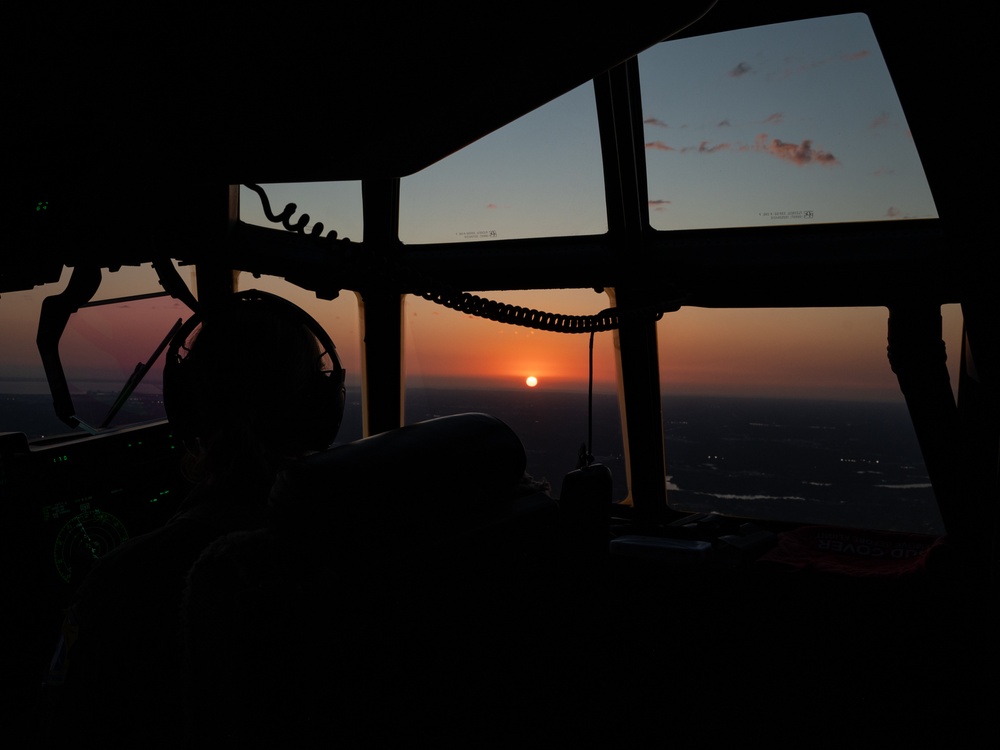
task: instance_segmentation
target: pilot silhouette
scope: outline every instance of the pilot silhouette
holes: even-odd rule
[[[61,683],[51,704],[54,740],[93,736],[117,746],[174,746],[183,727],[180,682],[179,612],[187,573],[208,543],[225,534],[262,525],[267,497],[276,472],[293,459],[330,445],[338,430],[344,406],[344,373],[332,342],[317,323],[296,306],[272,295],[250,290],[185,323],[171,344],[164,373],[164,398],[169,420],[188,448],[187,471],[197,483],[175,517],[162,528],[131,540],[101,558],[82,582],[68,611],[55,661],[61,673],[49,682]]]

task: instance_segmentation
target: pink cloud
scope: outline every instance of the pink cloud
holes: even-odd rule
[[[718,151],[731,149],[731,145],[727,143],[723,143],[712,146],[708,146],[708,141],[702,141],[697,149],[701,153],[714,153]]]
[[[859,50],[859,51],[842,55],[840,59],[847,61],[852,61],[862,59],[866,57],[870,54],[868,50]]]
[[[889,119],[889,115],[887,113],[883,113],[877,117],[873,120],[869,126],[870,129],[877,129],[884,126],[888,123]]]
[[[497,204],[493,203],[490,203],[486,205],[486,208],[490,209],[494,209],[498,208]]]
[[[750,65],[744,62],[740,62],[728,73],[732,77],[740,77],[745,74],[751,71],[752,69]]]
[[[643,120],[643,125],[651,125],[665,128],[669,127],[667,123],[657,118],[653,117],[648,117]]]
[[[672,203],[672,201],[660,199],[655,200],[649,200],[648,205],[656,211],[660,211],[664,210],[664,208]]]
[[[775,157],[789,161],[799,166],[803,166],[814,162],[826,165],[838,164],[835,156],[827,152],[813,148],[811,140],[805,139],[799,144],[784,142],[778,139],[767,140],[766,134],[759,134],[756,139],[753,150],[766,152]]]
[[[724,142],[711,145],[709,141],[701,141],[697,147],[689,146],[678,149],[667,145],[660,141],[647,142],[644,148],[649,149],[687,153],[694,151],[704,154],[710,154],[722,151],[734,150],[742,152],[753,152],[766,153],[777,158],[802,166],[812,163],[827,165],[839,164],[837,158],[829,152],[814,148],[810,139],[805,139],[800,143],[791,143],[769,138],[765,132],[757,135],[753,144]]]
[[[778,124],[783,122],[783,114],[779,112],[776,112],[767,117],[762,123],[767,123]]]

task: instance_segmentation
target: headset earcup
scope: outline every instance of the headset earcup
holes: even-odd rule
[[[233,304],[249,303],[267,306],[268,314],[291,316],[314,336],[321,348],[330,358],[333,368],[329,373],[317,373],[313,385],[302,390],[301,398],[294,399],[296,413],[287,415],[299,439],[294,442],[313,450],[326,448],[334,441],[341,423],[346,401],[345,374],[333,343],[323,328],[302,309],[277,296],[255,290],[234,294]],[[207,379],[202,371],[198,356],[194,352],[182,357],[182,350],[187,351],[189,340],[201,322],[201,316],[194,314],[177,332],[169,344],[163,375],[164,406],[169,420],[177,435],[184,441],[206,436],[213,431],[212,420],[213,402],[210,394],[205,392]]]
[[[311,449],[325,449],[334,441],[341,425],[346,401],[346,392],[343,376],[343,371],[339,370],[327,375],[319,376],[314,392],[311,396],[309,407],[304,410],[304,415],[309,422],[303,426],[303,434],[308,435]]]

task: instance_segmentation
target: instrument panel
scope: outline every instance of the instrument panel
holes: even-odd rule
[[[23,433],[0,433],[0,484],[8,516],[13,515],[19,524],[16,528],[36,528],[42,537],[30,535],[20,558],[34,560],[34,569],[42,571],[41,592],[48,602],[63,603],[96,559],[130,538],[157,528],[176,513],[191,484],[182,475],[179,462],[183,451],[165,420],[134,426],[92,435],[63,435],[30,444]]]

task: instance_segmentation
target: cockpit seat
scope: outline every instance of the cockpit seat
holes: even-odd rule
[[[281,472],[271,491],[272,522],[265,528],[226,535],[209,546],[190,572],[182,616],[192,734],[202,740],[335,738],[346,727],[378,736],[386,728],[384,712],[391,705],[395,726],[413,729],[413,722],[436,721],[443,705],[484,703],[468,696],[498,684],[491,671],[535,649],[537,618],[527,599],[541,600],[548,574],[542,561],[557,531],[558,507],[546,492],[525,491],[525,454],[519,439],[503,422],[485,414],[460,414],[411,425],[309,456]]]
[[[557,517],[557,504],[544,493],[534,493],[525,479],[526,454],[517,435],[500,419],[481,413],[467,413],[438,418],[406,426],[324,451],[300,460],[279,474],[270,494],[271,509],[276,523],[295,523],[295,519],[322,517],[342,519],[342,529],[412,536],[426,534],[452,535],[487,534],[525,524],[555,524]]]

